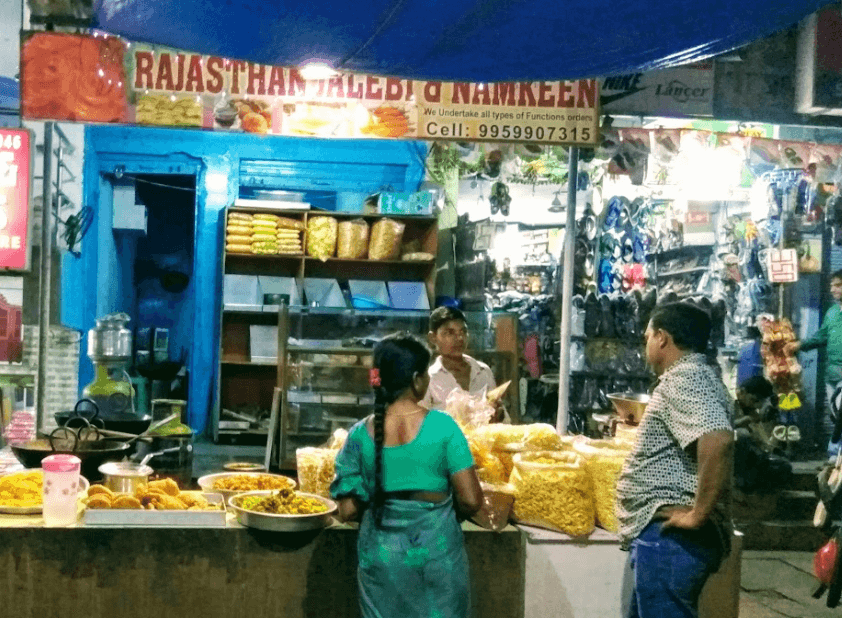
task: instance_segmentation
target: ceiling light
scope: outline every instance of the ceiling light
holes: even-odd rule
[[[338,74],[339,73],[323,62],[316,62],[314,63],[308,63],[303,66],[300,71],[301,76],[306,80],[314,80],[327,79]]]

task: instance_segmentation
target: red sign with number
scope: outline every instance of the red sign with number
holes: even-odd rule
[[[28,266],[30,181],[31,177],[31,143],[29,131],[22,129],[10,129],[0,128],[0,269],[26,270]]]

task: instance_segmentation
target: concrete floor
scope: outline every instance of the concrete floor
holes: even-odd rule
[[[744,551],[742,557],[740,611],[739,618],[839,618],[842,614],[842,605],[833,609],[826,607],[826,596],[816,601],[811,595],[817,583],[812,571],[813,552],[762,551]]]

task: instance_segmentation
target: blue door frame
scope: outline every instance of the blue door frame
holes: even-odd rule
[[[82,244],[80,256],[62,256],[62,323],[85,332],[94,326],[96,317],[124,308],[125,291],[120,260],[120,242],[115,240],[112,225],[111,177],[116,174],[183,174],[196,176],[196,210],[193,269],[190,291],[194,309],[189,356],[188,423],[198,434],[208,429],[215,400],[219,364],[220,312],[222,281],[220,266],[223,243],[220,216],[239,194],[241,176],[248,185],[304,190],[337,191],[337,209],[350,210],[361,206],[361,199],[338,199],[342,196],[363,195],[385,189],[413,192],[424,177],[425,144],[418,142],[289,138],[179,130],[89,126],[85,132],[85,157],[83,187],[83,202],[95,210],[92,225]],[[80,391],[93,378],[93,368],[87,356],[86,336],[82,338],[79,372]]]

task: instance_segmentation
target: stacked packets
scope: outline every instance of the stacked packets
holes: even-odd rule
[[[303,250],[301,234],[305,226],[302,221],[267,213],[259,213],[255,214],[236,212],[228,213],[226,232],[226,252],[261,254],[301,254]]]

